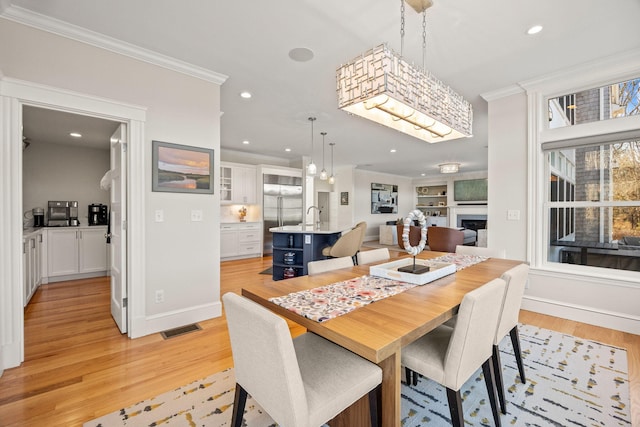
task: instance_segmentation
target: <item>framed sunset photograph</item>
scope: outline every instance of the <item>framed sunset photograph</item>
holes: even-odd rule
[[[157,141],[152,141],[152,191],[157,192],[172,192],[191,193],[214,194],[214,150]]]

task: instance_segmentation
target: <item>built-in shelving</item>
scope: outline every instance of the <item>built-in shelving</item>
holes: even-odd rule
[[[416,202],[415,207],[424,213],[429,219],[430,225],[447,226],[447,187],[446,183],[441,185],[425,185],[416,187]]]

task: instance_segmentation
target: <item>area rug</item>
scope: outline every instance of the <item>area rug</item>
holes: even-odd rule
[[[507,400],[507,414],[502,416],[502,425],[523,426],[631,426],[627,357],[626,350],[600,343],[527,325],[519,327],[527,384],[521,384],[509,338],[505,338],[500,345]],[[232,368],[206,378],[85,423],[83,427],[142,426],[230,426],[235,382]],[[445,390],[433,381],[421,378],[417,386],[402,385],[402,425],[406,427],[433,426],[451,426]],[[484,381],[480,370],[462,387],[463,405],[466,426],[492,426],[493,422]],[[246,403],[245,425],[249,427],[268,427],[277,425],[250,397]]]

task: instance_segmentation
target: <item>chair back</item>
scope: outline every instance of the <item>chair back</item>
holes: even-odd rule
[[[454,253],[457,245],[463,245],[464,239],[464,234],[462,231],[447,227],[435,226],[430,226],[427,230],[428,245],[430,250],[443,252]]]
[[[353,267],[353,261],[351,257],[345,256],[346,257],[333,258],[322,260],[308,262],[307,266],[308,274],[311,276],[325,272],[348,267]]]
[[[355,227],[340,237],[330,249],[329,255],[333,257],[351,257],[356,255],[360,248],[363,235],[365,231],[365,227]]]
[[[361,237],[360,239],[359,248],[361,247],[364,240],[364,238],[366,234],[367,224],[365,221],[360,221],[362,222],[357,223],[354,228],[362,229],[361,230]]]
[[[231,343],[236,382],[241,385],[278,424],[288,426],[303,426],[308,424],[308,406],[304,387],[292,339],[286,321],[263,307],[239,295],[230,292],[223,295],[223,299]]]
[[[472,246],[457,245],[455,249],[456,254],[470,255],[474,255],[487,257],[494,258],[506,258],[506,250]]]
[[[518,322],[519,313],[526,284],[528,278],[529,266],[523,263],[507,271],[501,277],[507,282],[507,289],[505,293],[501,316],[496,333],[494,344],[498,344],[507,333],[512,329],[517,326]]]
[[[358,265],[366,264],[390,259],[390,253],[388,248],[378,248],[380,249],[375,249],[364,251],[358,252],[357,259]]]
[[[506,286],[505,280],[497,278],[470,292],[465,295],[460,305],[456,323],[444,361],[444,380],[443,385],[457,391],[471,376],[492,354],[492,348]]]
[[[418,246],[421,239],[421,227],[413,225],[410,225],[409,236],[409,242],[411,246]],[[404,224],[397,224],[397,238],[399,247],[404,250],[404,243],[402,237],[403,232],[404,228]]]

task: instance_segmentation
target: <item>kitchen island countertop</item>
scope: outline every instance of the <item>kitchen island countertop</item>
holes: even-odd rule
[[[313,234],[329,234],[342,233],[342,232],[350,229],[352,227],[333,227],[328,224],[323,224],[318,228],[314,225],[290,225],[270,228],[269,231],[275,233],[289,233],[294,234],[298,233]]]

